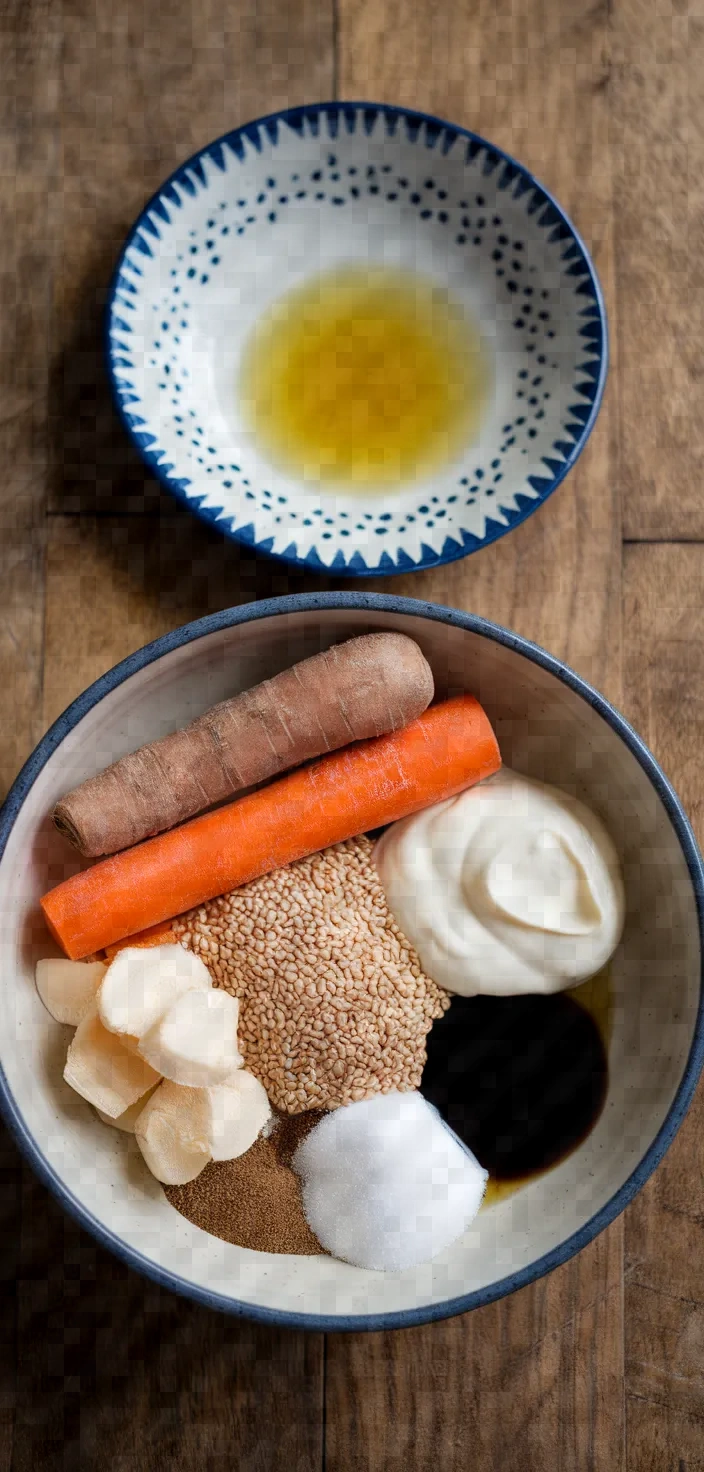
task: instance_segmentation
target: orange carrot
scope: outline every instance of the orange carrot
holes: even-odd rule
[[[125,937],[115,943],[105,946],[104,950],[106,959],[109,963],[125,947],[148,948],[174,943],[176,939],[170,921],[165,921],[157,924],[130,936]]]
[[[405,634],[389,631],[358,636],[310,658],[210,709],[189,725],[127,755],[62,797],[52,814],[57,828],[88,858],[112,854],[178,825],[238,792],[349,743],[403,728],[429,706],[434,690],[432,671],[417,644]]]
[[[474,697],[465,694],[431,708],[404,729],[348,747],[234,802],[99,863],[61,883],[40,901],[50,930],[72,960],[85,957],[320,849],[399,819],[449,797],[497,771],[501,763],[496,737],[484,712]]]

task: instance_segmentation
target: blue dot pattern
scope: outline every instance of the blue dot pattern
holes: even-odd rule
[[[173,494],[228,535],[259,550],[309,568],[362,576],[424,568],[461,557],[506,533],[545,500],[578,457],[599,408],[606,370],[606,325],[599,286],[583,245],[556,204],[521,166],[474,135],[422,115],[388,107],[327,104],[294,109],[228,134],[179,169],[148,205],[129,235],[113,280],[109,303],[108,358],[112,385],[123,420],[146,461]],[[414,231],[421,242],[428,231],[441,259],[448,249],[468,275],[494,282],[495,311],[504,337],[496,391],[503,411],[488,444],[480,442],[457,469],[391,497],[347,497],[301,489],[280,495],[273,476],[255,475],[243,452],[231,461],[193,393],[197,370],[191,347],[208,293],[232,280],[244,248],[285,253],[291,222],[311,208],[336,217],[381,221],[391,236]]]

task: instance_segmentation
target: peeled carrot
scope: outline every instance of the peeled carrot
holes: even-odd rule
[[[83,958],[318,850],[402,818],[453,795],[499,770],[501,760],[494,732],[480,704],[468,694],[432,707],[401,731],[371,739],[328,756],[234,802],[99,863],[59,884],[40,901],[49,929],[71,959]]]
[[[136,948],[150,948],[174,942],[176,938],[174,935],[171,922],[166,920],[135,934],[124,937],[120,940],[104,947],[106,962],[112,961],[117,954],[128,946]]]

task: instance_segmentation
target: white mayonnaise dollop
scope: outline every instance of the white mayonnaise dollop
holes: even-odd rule
[[[580,802],[557,789],[525,778],[505,768],[486,781],[389,827],[373,852],[391,911],[418,954],[426,974],[448,990],[467,996],[480,993],[498,995],[559,991],[595,973],[609,959],[619,941],[624,921],[624,894],[617,854],[603,823]]]

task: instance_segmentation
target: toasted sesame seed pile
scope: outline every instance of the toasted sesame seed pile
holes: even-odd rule
[[[385,1091],[418,1089],[426,1056],[425,1039],[431,1024],[449,1007],[450,996],[424,974],[417,955],[392,918],[372,857],[372,841],[360,836],[262,877],[183,916],[175,926],[181,943],[201,956],[216,984],[240,999],[239,1043],[247,1067],[262,1081],[273,1104],[287,1114],[334,1108]]]

